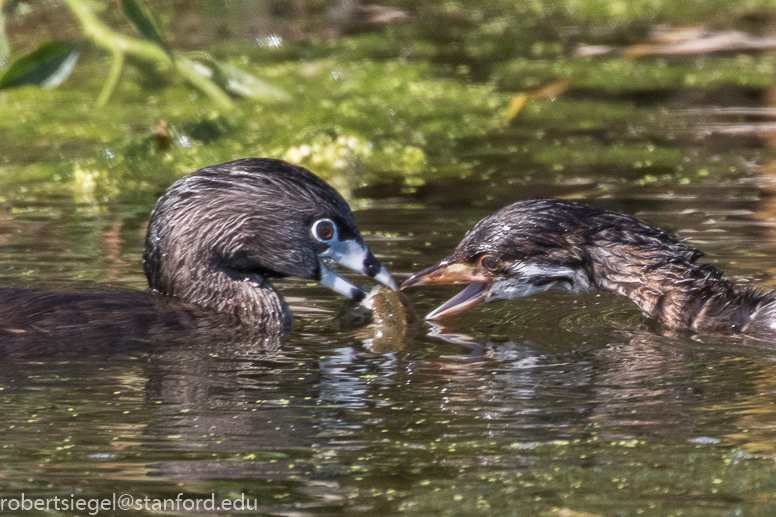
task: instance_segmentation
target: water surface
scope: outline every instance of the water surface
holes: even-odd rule
[[[0,382],[3,411],[3,496],[51,497],[72,492],[89,498],[120,492],[151,498],[248,497],[261,514],[478,514],[521,515],[570,509],[596,515],[695,515],[768,514],[775,490],[773,452],[776,391],[773,351],[738,337],[675,335],[644,319],[628,300],[610,294],[549,292],[529,298],[477,307],[438,326],[424,323],[406,342],[373,343],[332,323],[343,301],[323,288],[296,281],[279,281],[297,314],[297,326],[286,342],[276,346],[206,343],[151,352],[17,359],[3,363]],[[110,205],[97,212],[63,196],[19,197],[6,200],[1,267],[6,286],[34,286],[41,277],[59,279],[58,288],[86,280],[138,289],[145,287],[140,262],[147,203]],[[676,232],[708,252],[708,259],[744,283],[773,284],[769,266],[776,254],[767,204],[745,187],[720,197],[714,189],[688,189],[676,200],[644,192],[595,200],[601,206],[623,209]],[[501,201],[455,208],[409,199],[374,202],[356,215],[371,248],[400,280],[445,255],[472,224]],[[455,292],[455,286],[410,291],[411,300],[422,315]]]
[[[706,516],[773,515],[776,510],[776,353],[771,345],[737,336],[678,334],[644,318],[630,301],[612,294],[551,292],[474,308],[441,324],[422,323],[406,340],[384,340],[337,322],[344,299],[319,286],[294,279],[277,282],[294,310],[297,325],[286,339],[258,343],[216,338],[152,343],[149,348],[85,354],[60,353],[0,360],[0,498],[110,498],[113,493],[151,500],[245,499],[252,515],[389,515]],[[292,40],[269,57],[247,20],[231,18],[240,42],[255,41],[242,60],[300,97],[288,107],[241,104],[242,115],[221,118],[205,100],[178,84],[148,87],[141,79],[127,79],[107,109],[96,113],[90,105],[100,86],[88,63],[72,85],[43,96],[31,90],[2,92],[0,191],[0,283],[4,288],[144,290],[141,259],[146,219],[157,197],[175,178],[200,166],[253,155],[297,156],[348,196],[368,245],[399,281],[446,256],[476,220],[517,199],[557,196],[627,212],[675,233],[706,253],[705,258],[741,284],[776,288],[776,207],[774,203],[772,109],[773,59],[766,53],[722,53],[706,56],[578,60],[569,49],[581,41],[623,45],[646,38],[646,31],[618,16],[599,23],[594,15],[501,11],[432,2],[417,8],[393,1],[392,6],[412,13],[404,26],[362,26],[324,40]],[[514,119],[504,122],[501,112],[522,91],[558,82],[561,75],[570,82],[555,99],[531,97]],[[451,286],[410,290],[407,295],[422,316],[459,290]],[[152,130],[161,118],[169,119],[180,144],[165,153],[153,146]],[[344,169],[300,149],[317,142],[324,151],[346,154]],[[696,5],[691,14],[667,8],[669,19],[694,20],[711,15]],[[229,8],[207,7],[189,14],[220,16]],[[134,514],[159,514],[145,505]]]

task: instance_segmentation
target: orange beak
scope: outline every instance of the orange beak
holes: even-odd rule
[[[484,300],[489,293],[492,280],[485,276],[479,268],[459,263],[443,261],[435,265],[421,271],[411,277],[402,284],[401,289],[413,286],[426,285],[455,284],[469,284],[463,291],[434,310],[425,317],[429,320],[434,320],[458,314]]]

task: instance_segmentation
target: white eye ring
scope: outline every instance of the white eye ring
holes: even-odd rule
[[[338,235],[336,224],[331,219],[325,218],[316,221],[312,226],[310,231],[313,238],[319,242],[328,244],[335,240]]]

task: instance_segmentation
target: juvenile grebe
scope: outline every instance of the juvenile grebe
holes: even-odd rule
[[[51,342],[98,345],[129,342],[179,339],[188,330],[205,328],[209,336],[219,336],[218,327],[239,326],[268,335],[283,334],[292,324],[292,313],[270,279],[291,276],[314,280],[349,298],[361,301],[366,293],[335,273],[328,262],[336,262],[396,290],[392,277],[365,245],[347,203],[331,186],[307,170],[279,160],[263,159],[244,159],[200,169],[176,181],[158,201],[149,219],[142,264],[152,293],[115,291],[58,293],[22,289],[0,290],[0,335],[8,336],[0,346],[15,353],[23,347],[7,345],[10,340],[27,345],[42,342],[41,351],[51,350]]]
[[[600,288],[627,296],[650,318],[655,318],[671,328],[701,331],[725,331],[776,335],[776,291],[765,293],[737,286],[722,277],[722,272],[710,265],[695,262],[703,254],[667,233],[631,216],[572,202],[553,199],[521,200],[479,221],[465,236],[449,257],[409,278],[401,287],[438,284],[470,284],[462,292],[430,313],[426,318],[433,320],[457,314],[481,301],[487,302],[526,296],[555,287],[576,293]]]

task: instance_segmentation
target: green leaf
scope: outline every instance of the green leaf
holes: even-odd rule
[[[247,98],[280,101],[287,101],[292,98],[287,92],[272,86],[251,74],[244,71],[232,65],[222,63],[203,52],[191,52],[184,56],[196,65],[193,68],[196,72],[209,78],[222,90],[233,95]]]
[[[136,27],[143,38],[157,44],[166,50],[169,48],[163,39],[158,28],[159,25],[153,13],[142,0],[121,0],[123,12]]]
[[[43,42],[36,50],[15,60],[0,77],[0,90],[28,84],[38,85],[46,89],[54,88],[60,85],[72,72],[78,57],[78,44],[74,42],[59,41]]]
[[[284,91],[270,85],[251,74],[247,73],[232,65],[222,63],[214,60],[215,70],[213,80],[224,90],[236,95],[253,99],[267,99],[272,100],[287,101],[291,99],[290,95]]]

